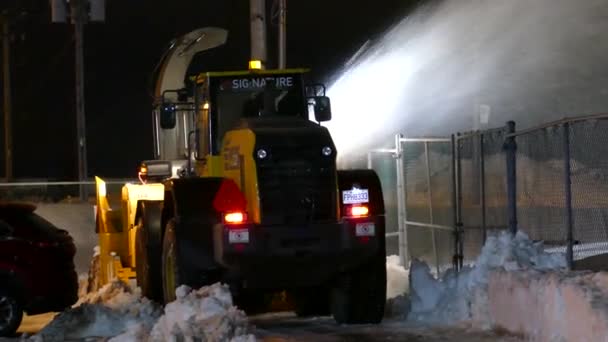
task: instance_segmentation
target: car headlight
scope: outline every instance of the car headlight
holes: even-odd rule
[[[327,146],[326,146],[322,148],[322,154],[325,156],[329,156],[331,155],[333,151],[331,147]]]

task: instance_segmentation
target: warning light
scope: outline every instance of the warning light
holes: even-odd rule
[[[353,217],[364,217],[368,215],[369,213],[369,209],[367,206],[361,205],[357,205],[350,207],[349,214]]]
[[[262,68],[262,64],[260,60],[252,60],[250,61],[249,62],[249,70],[261,70]]]
[[[224,215],[224,219],[225,223],[230,224],[241,224],[245,222],[246,218],[246,214],[242,212],[230,212],[232,213],[227,213]]]
[[[141,166],[138,173],[138,178],[142,184],[146,184],[147,180],[146,182],[147,174],[148,170],[146,166]]]

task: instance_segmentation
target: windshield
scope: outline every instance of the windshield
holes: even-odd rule
[[[218,146],[225,132],[235,127],[241,118],[250,118],[274,116],[308,118],[305,99],[303,93],[300,75],[287,74],[279,76],[241,76],[217,79],[215,81],[215,99],[214,104],[216,122],[215,122],[217,142]]]

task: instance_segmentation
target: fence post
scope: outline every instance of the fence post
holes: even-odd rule
[[[458,204],[458,221],[457,225],[458,231],[458,265],[461,270],[463,266],[464,254],[464,243],[465,235],[463,217],[462,211],[463,207],[462,204],[463,200],[462,179],[462,163],[461,148],[459,134],[457,134],[456,149],[456,156],[457,176]]]
[[[395,139],[395,155],[396,165],[397,187],[398,222],[399,255],[402,265],[406,268],[408,268],[409,258],[409,254],[407,236],[407,224],[406,226],[407,216],[406,187],[405,174],[403,164],[402,134],[396,134]]]
[[[430,224],[434,224],[434,218],[432,198],[431,170],[430,165],[429,146],[429,142],[425,140],[424,145],[424,150],[426,158],[426,167],[427,189],[428,199],[427,197],[429,212],[429,218]],[[432,245],[435,261],[437,276],[438,278],[440,274],[439,260],[436,240],[435,228],[431,228]]]
[[[480,189],[481,195],[480,193],[481,209],[481,225],[483,237],[483,243],[485,244],[487,236],[486,215],[486,202],[485,179],[485,162],[484,139],[484,134],[480,132],[479,137],[480,164],[479,166],[480,168]]]
[[[564,163],[564,177],[565,195],[566,215],[567,223],[566,221],[567,233],[567,261],[570,271],[573,267],[573,222],[572,203],[571,180],[571,167],[570,144],[570,125],[567,121],[563,126],[563,131],[564,139],[563,143]]]
[[[454,246],[453,265],[454,269],[458,271],[462,262],[462,256],[460,244],[462,238],[461,234],[462,224],[460,220],[461,214],[460,206],[461,192],[460,185],[459,154],[457,145],[459,141],[456,135],[452,134],[451,138],[452,152],[452,198],[453,212],[454,234]]]
[[[505,141],[504,148],[506,155],[507,196],[508,204],[508,219],[509,229],[513,235],[517,233],[517,203],[516,180],[516,175],[517,171],[516,166],[516,154],[517,146],[514,134],[515,132],[515,122],[510,120],[507,124],[507,137]]]

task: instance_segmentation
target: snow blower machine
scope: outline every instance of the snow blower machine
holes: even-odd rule
[[[102,178],[97,178],[96,231],[99,237],[99,251],[91,272],[91,291],[117,279],[127,282],[136,281],[144,296],[163,304],[175,300],[177,288],[183,285],[196,288],[220,282],[228,285],[238,306],[250,313],[268,311],[279,293],[298,315],[332,315],[338,323],[380,323],[384,312],[386,288],[384,203],[379,179],[372,170],[336,170],[337,152],[329,132],[321,123],[331,119],[330,102],[323,85],[306,83],[307,69],[264,70],[258,61],[251,61],[245,71],[209,72],[186,76],[193,54],[223,45],[228,32],[218,28],[204,28],[191,32],[174,42],[162,61],[156,83],[156,98],[153,114],[155,159],[142,162],[138,173],[140,181],[123,185],[121,196],[111,197]]]

